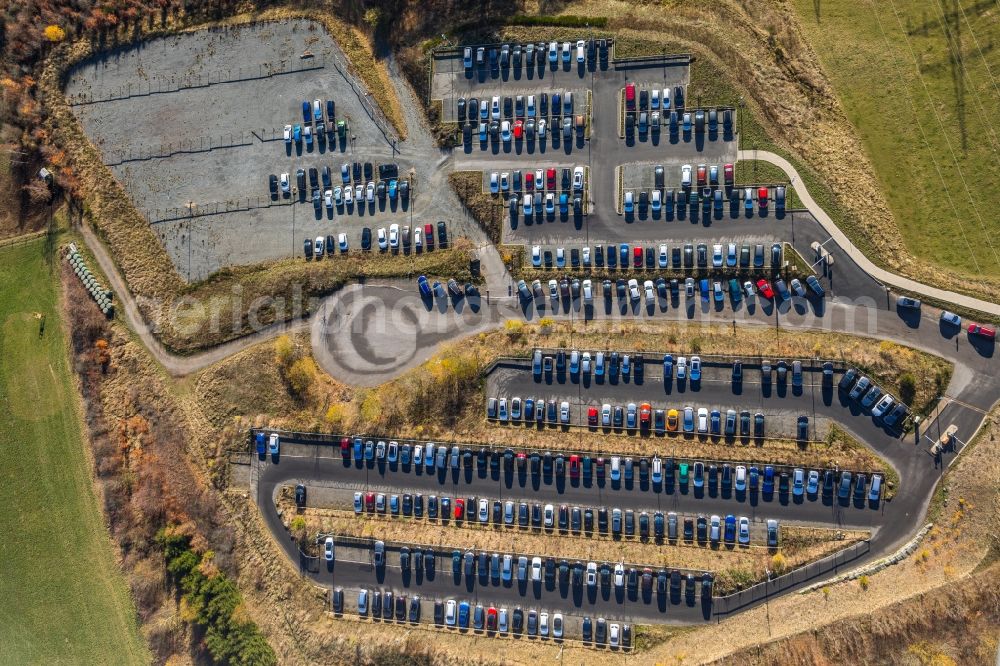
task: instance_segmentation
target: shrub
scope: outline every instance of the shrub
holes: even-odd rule
[[[700,353],[702,348],[701,343],[699,338],[693,338],[691,341],[691,349],[692,353],[696,354]]]
[[[295,395],[301,398],[308,394],[317,377],[318,371],[315,361],[310,357],[304,357],[295,361],[288,370],[286,376],[290,388]]]
[[[44,30],[44,36],[49,42],[56,43],[63,41],[66,36],[65,30],[59,26],[54,24],[52,25],[48,25]]]
[[[867,591],[870,585],[870,580],[867,575],[863,575],[859,577],[858,581],[862,589],[863,590]]]
[[[899,393],[901,401],[909,405],[912,405],[916,396],[916,380],[912,373],[908,372],[904,372],[898,379],[898,383]]]
[[[585,28],[586,27],[605,27],[607,23],[607,17],[568,15],[545,16],[541,15],[514,15],[507,20],[508,25],[531,26],[548,26]]]
[[[780,574],[784,572],[787,567],[787,562],[782,553],[777,553],[771,557],[771,570],[776,574]]]
[[[524,321],[510,319],[505,322],[505,329],[508,335],[512,340],[516,340],[522,337],[524,330]]]
[[[295,350],[293,342],[288,335],[282,335],[276,339],[274,344],[276,363],[284,370],[290,367],[291,363],[295,360]]]

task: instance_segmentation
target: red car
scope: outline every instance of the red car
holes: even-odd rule
[[[546,173],[547,189],[552,190],[556,189],[556,168],[549,168]]]
[[[734,165],[730,163],[724,165],[724,181],[725,185],[730,186],[734,185]]]
[[[350,458],[350,442],[349,438],[341,438],[340,444],[342,455],[344,459]]]
[[[523,138],[523,121],[519,119],[514,122],[514,137],[517,141]]]
[[[648,429],[650,425],[651,413],[651,405],[648,403],[642,403],[640,407],[639,413],[640,421],[640,427]]]
[[[464,499],[457,498],[454,503],[454,520],[462,520],[464,516],[465,503]]]
[[[597,426],[598,420],[598,411],[596,407],[592,406],[588,410],[588,424],[593,427]]]
[[[638,246],[633,249],[633,263],[634,267],[638,268],[642,267],[643,263],[643,248],[640,246]]]
[[[525,452],[518,452],[516,456],[517,462],[519,468],[524,468],[526,464],[527,458]]]
[[[626,110],[631,111],[635,111],[635,100],[636,96],[635,91],[635,84],[630,83],[625,86],[625,102]]]
[[[496,631],[498,619],[497,608],[490,606],[487,611],[486,626],[486,631]]]
[[[774,299],[774,293],[772,288],[768,281],[762,278],[757,281],[757,287],[761,295],[768,299]]]
[[[601,479],[604,478],[605,470],[605,460],[601,457],[597,457],[595,461],[595,465],[597,478]]]
[[[578,478],[580,474],[580,459],[578,455],[574,454],[569,457],[569,473],[571,478]]]
[[[434,248],[434,237],[433,228],[432,224],[424,224],[424,242],[428,248]]]
[[[994,340],[996,337],[996,331],[994,328],[976,323],[970,323],[968,327],[968,333],[971,335],[977,335],[990,340]]]
[[[704,186],[706,183],[706,165],[700,164],[697,168],[697,186]]]
[[[534,175],[532,171],[527,171],[524,178],[525,188],[526,190],[530,190],[534,189]]]
[[[375,507],[375,498],[374,493],[368,492],[365,496],[365,504],[367,512],[373,512]]]
[[[767,209],[769,191],[767,187],[758,187],[758,205],[760,209]]]

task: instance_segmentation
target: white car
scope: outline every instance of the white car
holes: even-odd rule
[[[290,192],[290,188],[289,173],[282,173],[280,177],[280,183],[281,191],[286,194]]]
[[[544,526],[548,528],[553,527],[554,521],[554,508],[553,504],[546,504],[544,508],[543,517]]]
[[[557,42],[553,41],[549,43],[548,55],[548,59],[550,63],[556,63],[558,60],[558,46]]]
[[[876,404],[872,409],[872,415],[877,418],[881,417],[895,404],[895,399],[889,394],[885,394]]]
[[[545,182],[545,175],[543,169],[536,169],[534,176],[534,186],[536,190],[543,190]]]
[[[422,247],[423,240],[422,231],[419,227],[415,227],[413,233],[413,239],[414,246],[417,250]]]
[[[523,212],[525,216],[531,216],[533,213],[532,197],[528,194],[526,194],[523,199]]]
[[[456,609],[457,605],[455,599],[450,599],[446,601],[445,619],[446,625],[453,628],[456,624]]]
[[[502,633],[506,633],[508,630],[508,608],[499,608],[498,611],[498,621],[497,628],[498,632]]]
[[[562,47],[562,61],[567,64],[571,58],[571,51],[572,47],[570,42],[563,42]]]
[[[375,183],[371,181],[367,183],[366,190],[366,199],[369,203],[374,202],[375,198],[375,192],[376,190]]]
[[[584,374],[589,374],[591,370],[591,356],[590,352],[583,352],[582,356],[581,371]],[[590,280],[584,280],[584,286],[587,287]]]
[[[723,249],[722,244],[713,244],[712,266],[717,268],[722,266],[723,262]]]
[[[501,125],[501,138],[504,143],[509,143],[511,140],[511,125],[510,121],[504,120]]]
[[[283,134],[284,140],[286,144],[290,144],[292,141],[292,125],[285,125],[284,127]]]
[[[560,419],[561,423],[565,424],[569,424],[570,420],[570,407],[568,401],[563,401],[560,405]]]
[[[609,645],[613,647],[618,647],[620,644],[620,625],[617,623],[611,623],[609,626]]]
[[[746,467],[742,465],[737,465],[735,472],[735,477],[734,486],[736,491],[741,492],[746,491],[746,486],[747,472]]]
[[[581,64],[585,62],[585,44],[584,40],[578,40],[576,43],[576,56],[577,62]]]
[[[662,92],[661,106],[664,111],[668,110],[670,107],[670,95],[671,91],[670,88],[664,88]]]
[[[491,194],[499,194],[499,176],[498,172],[492,172],[490,175],[490,190]]]
[[[526,117],[532,118],[536,116],[535,95],[528,95],[526,103]]]
[[[609,476],[612,481],[619,481],[621,477],[621,460],[620,456],[611,456],[610,463],[610,471]]]
[[[465,47],[463,53],[463,65],[465,69],[470,69],[472,66],[472,51],[471,47]]]
[[[692,356],[690,360],[690,377],[692,381],[697,381],[701,379],[701,360],[699,356]]]
[[[314,246],[314,253],[317,259],[323,256],[324,244],[324,240],[323,236],[318,236],[315,241]]]
[[[327,209],[332,209],[334,206],[334,199],[332,190],[326,190],[324,196],[325,205]]]
[[[591,262],[591,248],[588,246],[584,246],[581,250],[582,265],[586,266],[590,266]]]
[[[709,537],[711,542],[716,543],[720,540],[721,524],[721,519],[719,515],[712,514],[710,518],[710,524]]]
[[[386,230],[385,228],[379,228],[377,234],[377,239],[380,250],[384,250],[387,249],[388,245]]]
[[[338,236],[338,242],[339,248],[341,252],[348,252],[348,243],[347,234],[342,232]]]
[[[586,569],[586,583],[588,587],[596,587],[598,580],[598,570],[595,562],[589,562]]]
[[[564,248],[560,247],[556,251],[556,264],[557,268],[563,268],[565,265],[565,253]],[[550,197],[553,195],[549,194],[546,196]]]
[[[658,264],[660,268],[666,268],[668,264],[668,246],[664,244],[659,245]]]
[[[563,637],[563,617],[561,613],[555,612],[552,617],[552,636],[558,639]]]
[[[685,379],[687,374],[687,358],[683,356],[680,356],[677,361],[677,379]]]
[[[741,516],[738,520],[738,540],[741,545],[748,545],[750,542],[750,529],[748,517]]]
[[[488,500],[484,499],[480,499],[478,505],[478,518],[479,522],[484,523],[489,522],[489,504]]]
[[[500,104],[500,96],[493,96],[491,103],[491,118],[494,120],[500,120],[501,115]]]
[[[550,215],[554,214],[555,208],[555,200],[554,193],[548,192],[545,196],[545,212]]]
[[[692,166],[689,164],[684,164],[681,168],[681,183],[682,187],[691,187]]]
[[[743,288],[747,298],[749,299],[755,297],[755,289],[752,281],[749,280],[744,282]]]
[[[576,191],[583,191],[584,169],[581,165],[574,168],[573,185],[573,189]]]
[[[338,186],[333,189],[333,195],[336,206],[341,207],[343,204],[343,187]]]
[[[542,562],[540,557],[537,556],[532,559],[531,564],[531,580],[534,582],[540,582],[542,578]]]
[[[660,106],[660,90],[655,88],[651,91],[650,102],[650,106],[651,110],[659,110]]]
[[[353,193],[353,188],[350,186],[346,186],[344,189],[344,200],[347,205],[352,205],[354,200]]]
[[[634,192],[630,190],[624,193],[623,210],[625,213],[629,213],[633,212],[634,208]]]
[[[651,193],[651,203],[650,203],[652,211],[660,211],[662,206],[662,195],[660,189],[654,189]]]
[[[354,189],[354,193],[356,201],[360,204],[363,196],[363,187],[359,182]]]
[[[324,549],[324,556],[326,561],[331,562],[334,560],[334,540],[332,536],[327,536],[325,540]]]
[[[628,288],[630,297],[632,301],[638,301],[640,298],[640,294],[637,279],[633,278],[628,281]]]
[[[625,582],[625,574],[624,567],[622,563],[615,564],[614,573],[614,585],[619,588],[623,587]]]
[[[643,284],[644,291],[647,304],[654,303],[655,299],[654,284],[651,280],[646,280]]]
[[[542,611],[539,615],[539,635],[546,638],[549,634],[549,615],[547,611]]]
[[[585,279],[582,284],[583,299],[585,304],[589,304],[593,302],[593,296],[592,281],[589,279]],[[589,360],[590,358],[589,353],[584,353],[584,369],[589,371]]]
[[[698,433],[707,433],[708,429],[708,412],[707,408],[702,407],[698,409],[697,417],[698,415]]]
[[[389,226],[389,246],[394,249],[399,248],[399,225],[395,223]]]
[[[539,245],[534,245],[531,251],[531,255],[532,265],[535,267],[541,267],[541,251]]]
[[[502,172],[500,176],[500,190],[504,192],[508,191],[510,186],[510,176],[509,172]]]
[[[546,135],[547,125],[547,121],[544,119],[540,119],[538,122],[537,129],[539,138],[544,138]]]
[[[354,510],[356,514],[361,514],[364,509],[363,500],[363,496],[361,492],[354,492]]]

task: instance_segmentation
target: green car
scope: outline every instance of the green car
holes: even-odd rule
[[[688,481],[688,463],[682,461],[679,465],[680,484],[687,485]]]
[[[742,299],[742,294],[740,286],[738,282],[734,277],[729,280],[729,288],[733,302],[736,303],[740,302]]]
[[[337,131],[338,137],[342,139],[346,138],[348,127],[346,122],[342,120],[337,122]]]

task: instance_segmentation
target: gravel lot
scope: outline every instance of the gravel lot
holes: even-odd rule
[[[434,173],[441,155],[416,146],[424,143],[416,132],[408,142],[396,142],[389,126],[367,99],[360,82],[346,74],[345,56],[321,27],[308,21],[297,20],[185,34],[159,39],[80,65],[70,75],[66,91],[86,132],[157,232],[181,275],[193,281],[228,265],[251,263],[301,255],[303,238],[345,232],[356,247],[362,226],[380,226],[465,217],[453,196],[420,195],[431,188],[420,177]],[[315,211],[311,202],[270,201],[268,174],[291,173],[294,186],[295,169],[329,166],[338,185],[341,163],[352,160],[399,164],[400,177],[411,177],[413,205],[364,210]],[[330,145],[319,141],[309,150],[285,145],[281,131],[285,124],[302,123],[301,102],[318,98],[335,100],[337,118],[347,118],[350,130],[347,140]]]

